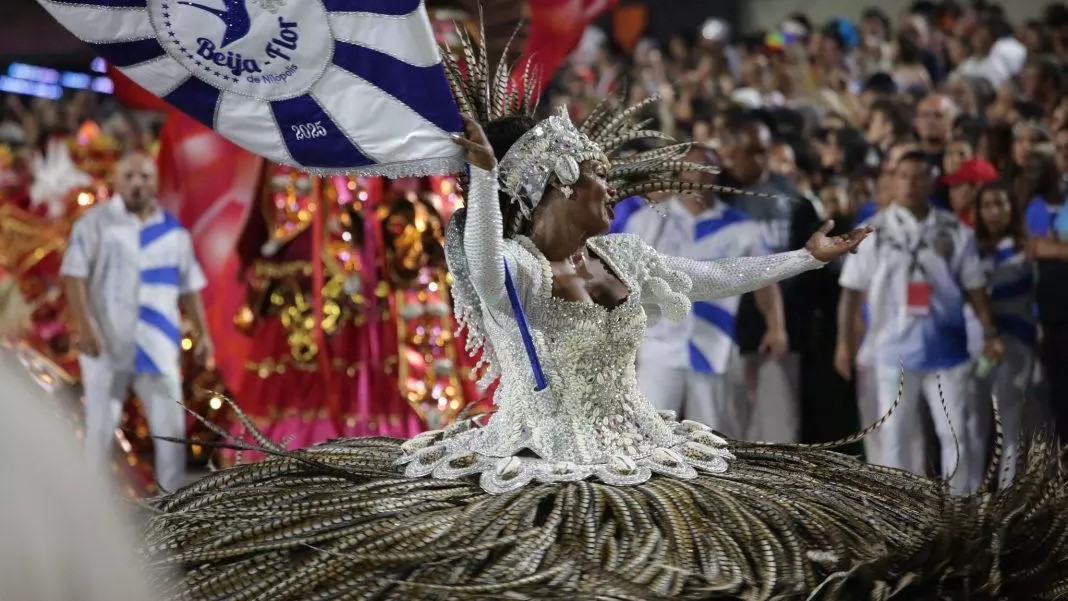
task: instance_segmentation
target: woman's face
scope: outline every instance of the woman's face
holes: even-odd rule
[[[1042,54],[1043,42],[1042,32],[1038,29],[1032,26],[1028,26],[1022,31],[1021,40],[1024,45],[1028,50],[1028,56],[1036,56]]]
[[[607,165],[596,161],[587,161],[580,164],[580,178],[572,187],[572,197],[563,200],[568,208],[566,214],[568,219],[591,237],[606,233],[610,228],[613,212],[610,203],[614,194],[607,186]]]
[[[769,170],[785,177],[791,181],[796,181],[798,175],[795,154],[791,146],[782,142],[773,146],[769,155]]]
[[[1015,136],[1012,149],[1012,157],[1017,166],[1021,167],[1025,166],[1033,152],[1036,145],[1040,140],[1038,133],[1033,127],[1023,127],[1019,133]]]
[[[866,136],[867,141],[871,144],[881,144],[893,135],[893,128],[892,124],[882,110],[872,112],[868,126]]]
[[[943,158],[943,170],[945,174],[951,174],[956,172],[964,161],[972,158],[974,154],[971,144],[967,142],[958,140],[951,142],[947,148]]]
[[[1041,155],[1033,154],[1026,159],[1022,166],[1022,169],[1015,182],[1017,196],[1024,202],[1031,200],[1036,194],[1041,194],[1043,185],[1049,178],[1046,172],[1049,167],[1045,163],[1044,159]]]
[[[698,120],[694,122],[692,130],[692,136],[695,141],[699,143],[705,143],[712,139],[711,128],[710,124],[707,122],[702,120]]]
[[[873,17],[863,20],[860,25],[865,45],[869,47],[874,47],[884,42],[887,38],[887,32],[881,20]]]
[[[831,66],[838,65],[842,59],[842,53],[841,49],[836,41],[829,37],[822,37],[818,49],[818,55],[821,62]]]
[[[876,204],[879,209],[885,208],[891,204],[895,195],[895,185],[896,181],[892,167],[883,166],[876,180],[875,193],[874,197]]]
[[[861,205],[871,200],[872,196],[872,183],[870,179],[866,178],[854,178],[850,180],[847,187],[849,198],[849,209],[851,213],[855,212]]]
[[[979,200],[979,217],[993,237],[999,238],[1005,234],[1010,226],[1012,209],[1007,191],[996,189],[989,189],[984,191]]]
[[[1058,131],[1055,137],[1055,159],[1057,168],[1061,174],[1068,174],[1068,131]]]
[[[1037,98],[1039,94],[1039,89],[1041,82],[1041,75],[1037,66],[1033,65],[1029,65],[1025,67],[1020,76],[1021,84],[1021,92],[1025,97],[1032,98]]]
[[[962,79],[958,78],[949,82],[946,87],[946,92],[959,108],[961,114],[965,114],[972,115],[977,114],[978,110],[975,94],[970,85]]]
[[[677,62],[684,62],[688,59],[689,53],[689,47],[684,39],[679,36],[673,36],[669,42],[668,48],[670,56]]]
[[[950,37],[947,41],[946,49],[950,65],[955,66],[963,62],[969,55],[971,51],[960,39]]]
[[[984,57],[988,55],[993,45],[994,40],[992,33],[988,27],[980,26],[974,33],[972,37],[972,42],[974,50],[974,55],[978,57]]]
[[[836,143],[834,136],[829,136],[825,142],[818,144],[821,166],[822,168],[836,171],[840,168],[843,157],[840,147]]]
[[[1055,132],[1059,131],[1067,125],[1068,125],[1068,99],[1063,99],[1054,110],[1050,118],[1050,129]]]

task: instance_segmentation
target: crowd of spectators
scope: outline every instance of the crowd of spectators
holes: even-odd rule
[[[788,422],[785,438],[814,442],[832,439],[876,420],[897,397],[897,372],[908,373],[898,426],[872,438],[866,447],[869,459],[917,470],[942,462],[945,473],[981,468],[991,445],[956,444],[945,418],[965,437],[988,437],[991,392],[996,391],[1009,438],[1051,423],[1063,439],[1068,435],[1068,211],[1063,211],[1068,169],[1068,5],[1053,2],[1038,20],[1012,24],[998,4],[920,1],[898,16],[872,6],[855,22],[842,18],[814,24],[801,12],[787,16],[776,30],[737,36],[724,22],[713,20],[663,43],[642,38],[628,48],[594,27],[551,85],[549,103],[568,106],[576,122],[611,93],[631,104],[658,94],[664,101],[645,115],[653,125],[707,149],[707,160],[721,167],[718,184],[790,199],[787,203],[738,194],[709,194],[694,216],[722,201],[760,224],[768,251],[798,248],[824,219],[834,219],[836,233],[864,223],[877,229],[870,251],[882,259],[851,258],[841,264],[781,284],[788,348],[773,354],[763,342],[765,316],[753,299],[743,297],[728,331],[741,356],[732,368],[753,418]],[[896,267],[885,242],[902,243],[906,264],[941,258],[949,291],[935,277]],[[927,423],[930,441],[917,437],[910,413]],[[889,223],[903,206],[913,229]],[[874,376],[880,362],[892,367],[894,378]],[[926,397],[928,411],[916,411],[912,396]],[[767,380],[778,378],[789,384],[760,391]],[[633,209],[627,208],[616,229],[624,232]],[[953,374],[962,375],[961,388],[948,391]],[[767,371],[768,362],[778,365],[778,377]]]

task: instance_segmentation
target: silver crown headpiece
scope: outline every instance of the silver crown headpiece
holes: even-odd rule
[[[599,161],[607,169],[610,163],[603,150],[572,124],[566,110],[562,106],[557,114],[544,119],[515,142],[499,163],[499,178],[502,188],[519,206],[524,216],[529,218],[541,200],[552,176],[556,177],[565,196],[571,196],[571,187],[579,180],[581,164],[586,161]]]

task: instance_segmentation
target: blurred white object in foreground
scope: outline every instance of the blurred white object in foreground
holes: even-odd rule
[[[88,470],[80,445],[60,416],[50,395],[24,366],[13,349],[0,347],[0,387],[5,416],[0,426],[0,514],[0,599],[19,601],[114,601],[118,599],[152,600],[139,559],[133,551],[134,543],[122,502],[99,477]]]

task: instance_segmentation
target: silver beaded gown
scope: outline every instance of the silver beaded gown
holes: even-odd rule
[[[724,440],[709,427],[655,411],[637,390],[634,360],[648,319],[682,318],[694,300],[736,295],[821,265],[805,250],[764,257],[701,262],[660,255],[634,236],[611,235],[590,239],[587,247],[626,285],[630,296],[616,308],[553,298],[550,264],[527,238],[503,239],[495,173],[472,167],[469,206],[450,226],[448,248],[458,318],[486,367],[486,382],[500,380],[489,422],[474,417],[406,441],[384,438],[341,439],[298,451],[285,451],[251,427],[256,448],[272,455],[265,461],[218,472],[175,494],[157,499],[147,533],[148,552],[163,566],[179,567],[160,581],[168,596],[181,599],[276,600],[393,599],[921,599],[925,598],[1052,599],[1068,594],[1068,560],[1065,481],[1055,455],[1042,445],[1021,463],[1014,487],[995,493],[987,487],[973,497],[954,497],[942,482],[874,466],[822,449]],[[549,385],[539,392],[506,289],[507,263]]]
[[[479,473],[482,489],[497,494],[536,482],[562,482],[594,478],[607,484],[628,485],[648,481],[653,473],[684,479],[695,478],[697,471],[724,472],[732,458],[725,441],[701,423],[676,421],[672,412],[658,413],[638,391],[635,369],[636,354],[647,324],[647,313],[678,320],[687,314],[691,302],[737,295],[822,265],[806,249],[772,256],[701,262],[661,255],[636,236],[619,234],[589,239],[587,246],[624,284],[630,293],[622,305],[609,309],[595,303],[563,300],[552,296],[553,278],[549,262],[527,237],[505,240],[497,195],[497,175],[471,166],[471,192],[462,236],[453,223],[448,252],[458,316],[487,366],[487,381],[500,377],[501,383],[495,395],[497,410],[487,426],[463,430],[464,423],[448,431],[425,433],[404,444],[406,475],[454,478]],[[505,262],[509,267],[549,384],[537,392],[532,369],[506,290]]]

